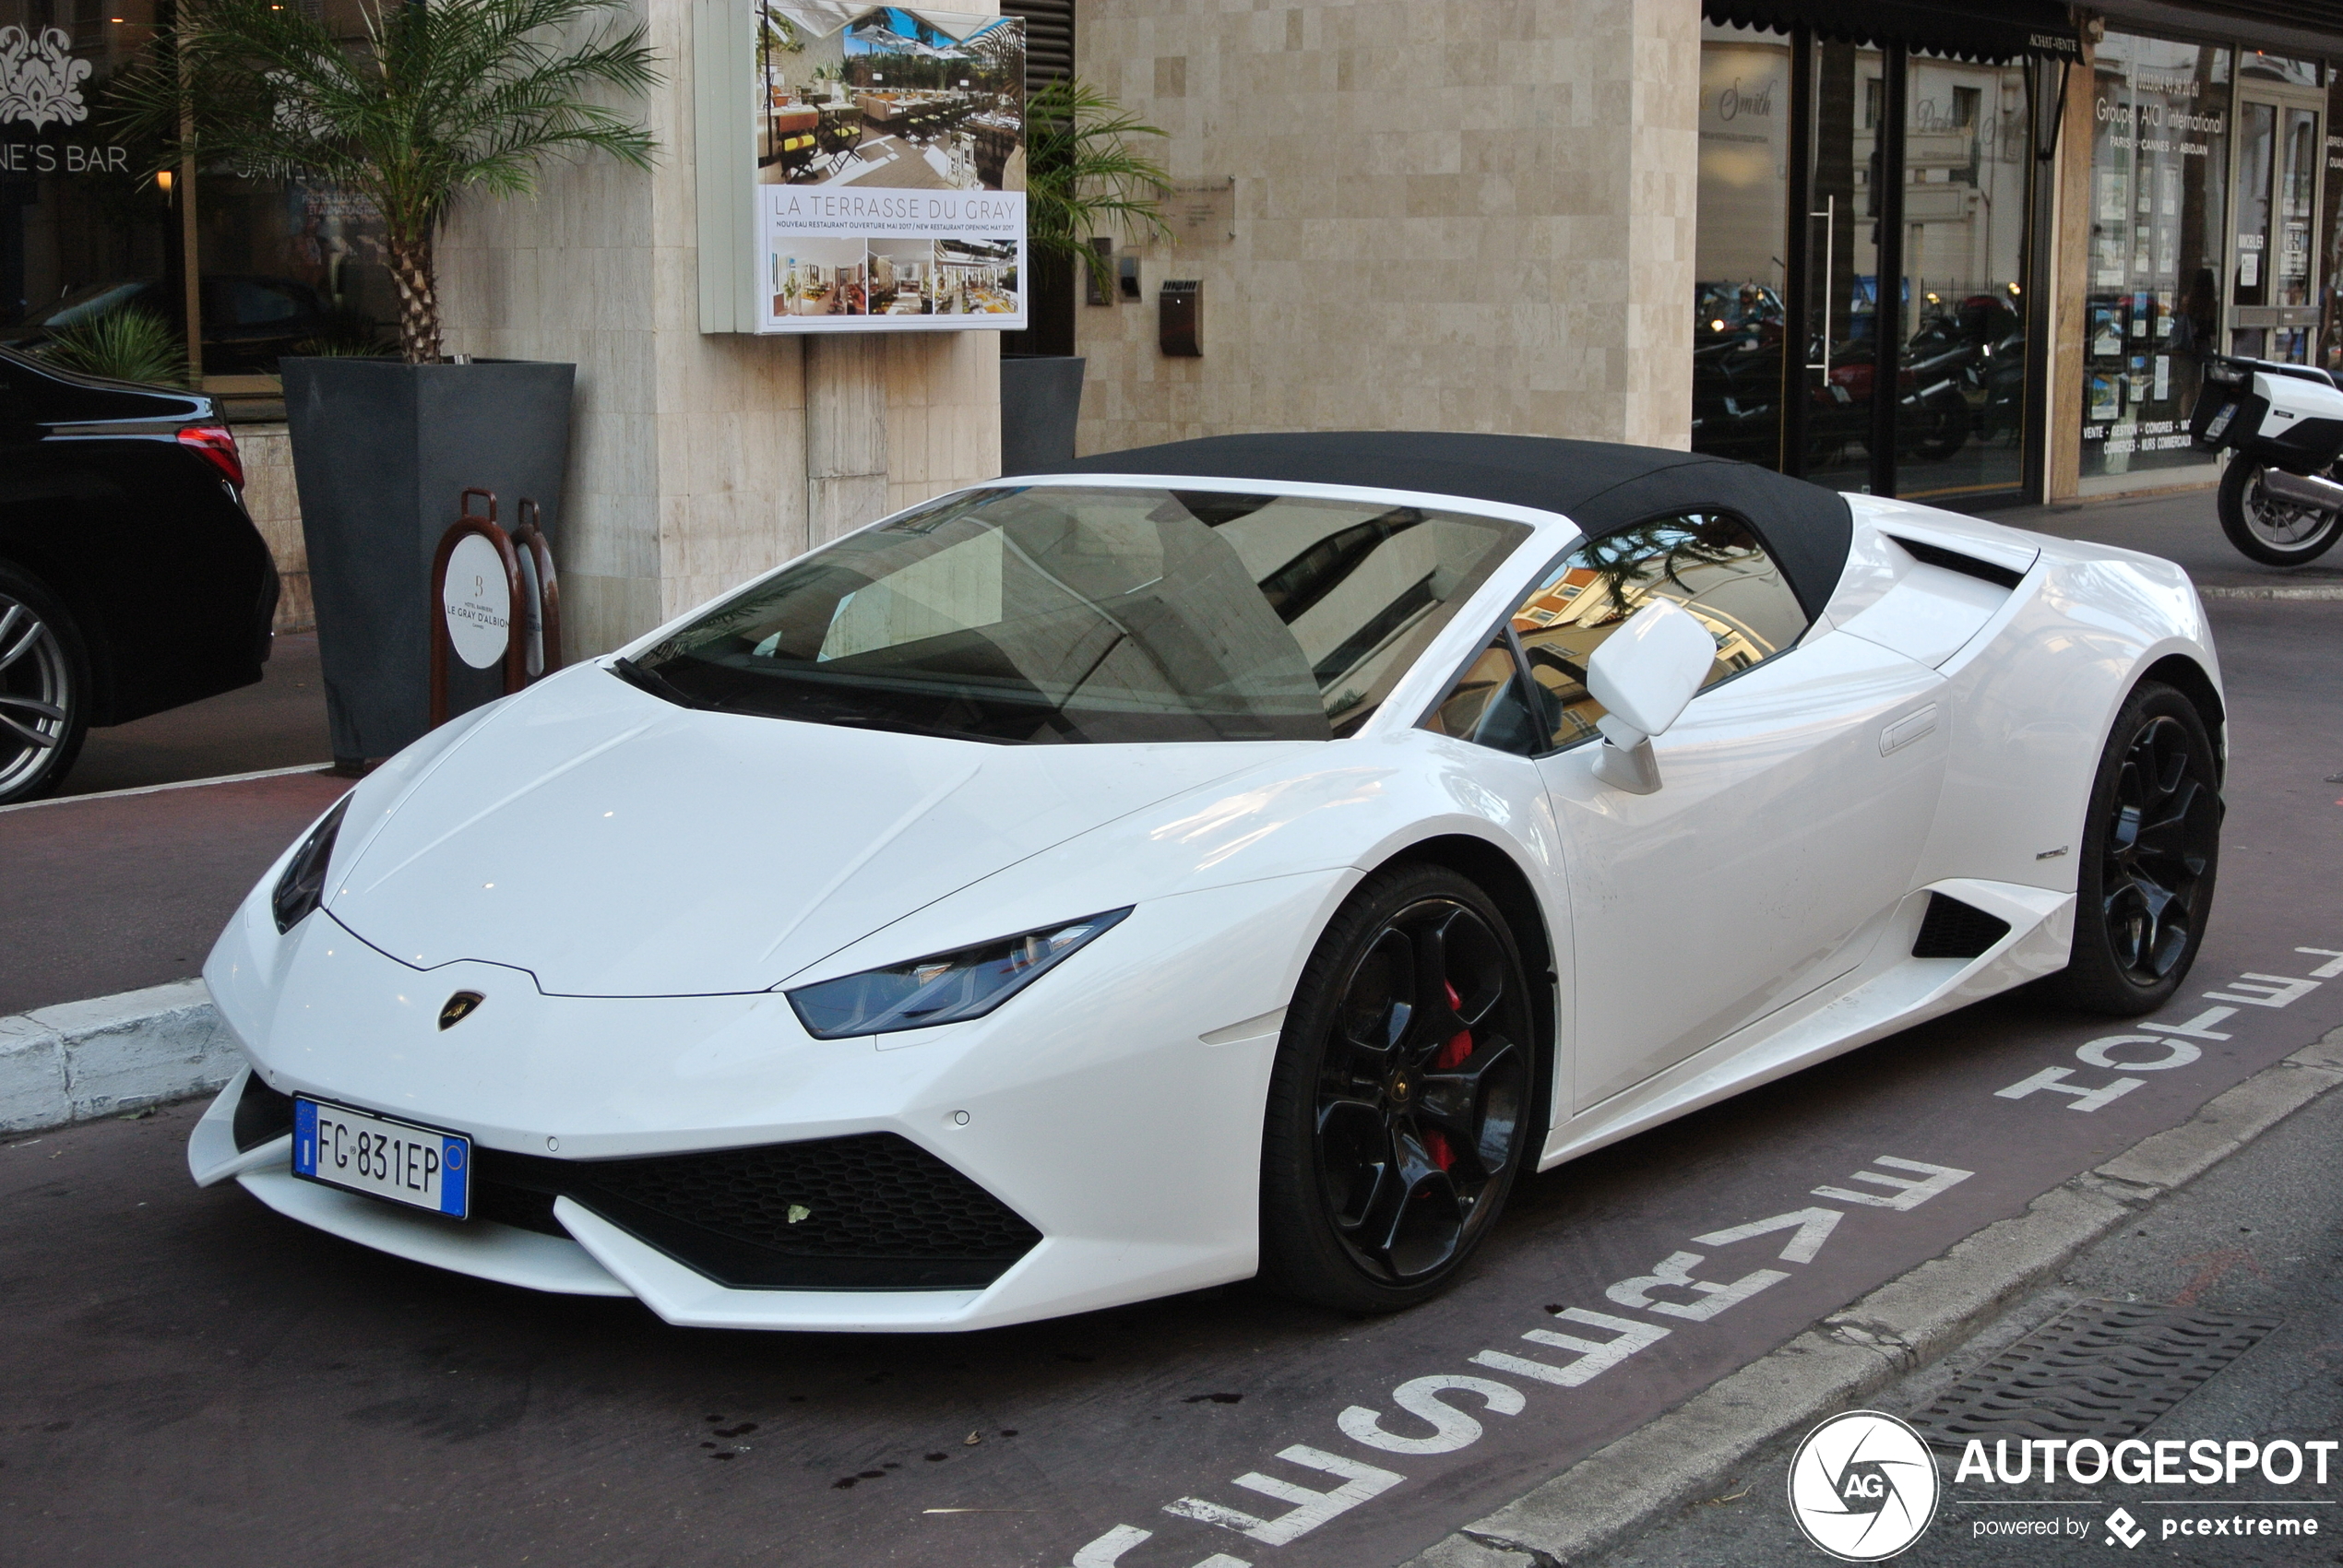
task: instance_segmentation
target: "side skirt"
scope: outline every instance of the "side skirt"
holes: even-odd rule
[[[1997,882],[1948,878],[1910,893],[1897,905],[1885,934],[1864,965],[1611,1099],[1556,1124],[1538,1167],[1547,1169],[1987,997],[2064,968],[2071,948],[2075,895]],[[2011,930],[1976,958],[1915,958],[1909,953],[1930,897],[1938,891],[2007,921]]]

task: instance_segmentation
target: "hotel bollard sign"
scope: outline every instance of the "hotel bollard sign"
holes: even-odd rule
[[[1023,21],[992,15],[816,0],[701,0],[696,15],[703,330],[768,334],[1025,327],[1026,226]]]

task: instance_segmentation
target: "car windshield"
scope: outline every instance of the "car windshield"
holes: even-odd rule
[[[621,673],[669,699],[734,712],[1009,743],[1334,739],[1356,731],[1453,612],[1528,530],[1517,523],[1381,503],[1141,489],[1006,486],[961,493],[838,540],[708,610]]]

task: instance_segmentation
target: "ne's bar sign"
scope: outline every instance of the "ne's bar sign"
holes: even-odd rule
[[[755,327],[759,333],[988,328],[1018,329],[1026,326],[1025,28],[1020,18],[812,0],[753,0],[754,59],[749,106],[755,119]]]

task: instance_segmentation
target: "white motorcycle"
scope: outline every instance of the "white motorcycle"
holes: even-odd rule
[[[2338,455],[2343,455],[2343,391],[2333,375],[2308,366],[2218,355],[2206,357],[2191,431],[2200,448],[2232,451],[2218,490],[2218,515],[2231,544],[2251,559],[2275,566],[2300,566],[2319,558],[2343,536],[2343,475],[2337,471]]]

